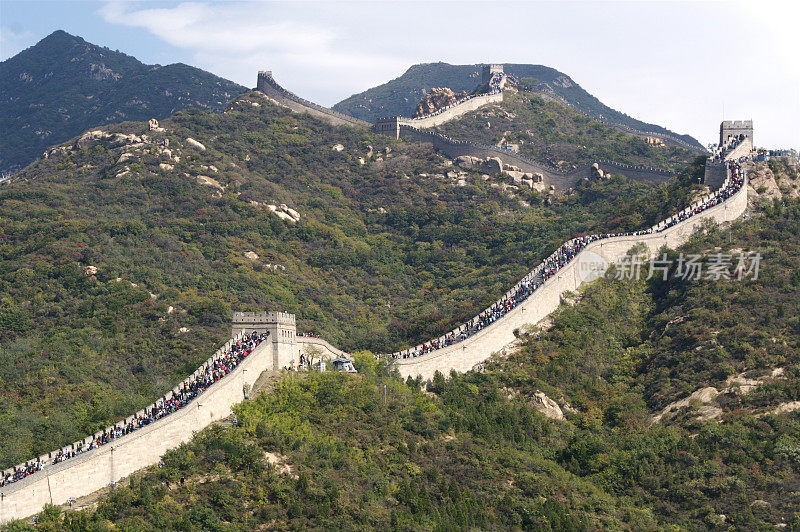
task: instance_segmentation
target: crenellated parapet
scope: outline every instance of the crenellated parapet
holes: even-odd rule
[[[314,117],[322,119],[334,125],[345,125],[355,127],[371,127],[369,123],[308,101],[285,89],[274,80],[271,71],[259,71],[257,82],[257,89],[294,112],[301,113],[307,113]]]
[[[402,123],[397,126],[400,137],[415,142],[429,142],[438,151],[451,158],[467,155],[480,158],[497,157],[505,164],[516,166],[524,172],[543,174],[544,186],[552,186],[555,191],[562,192],[574,186],[584,178],[592,178],[592,164],[586,164],[569,171],[563,171],[549,165],[501,148],[452,139],[442,134],[431,131],[424,131]],[[651,167],[631,165],[609,161],[601,160],[595,163],[607,173],[618,173],[633,179],[658,183],[666,181],[675,176],[674,172]]]

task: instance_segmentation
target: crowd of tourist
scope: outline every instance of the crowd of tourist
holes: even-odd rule
[[[494,72],[491,77],[488,83],[491,93],[499,92],[504,74],[501,72]]]
[[[378,355],[377,358],[390,357],[396,359],[415,358],[462,341],[475,334],[495,322],[514,309],[569,263],[590,243],[603,239],[622,236],[636,236],[661,232],[706,210],[723,202],[739,191],[744,183],[744,172],[739,161],[729,161],[727,164],[729,177],[722,187],[704,201],[683,211],[667,220],[664,224],[645,230],[624,233],[588,235],[572,239],[564,244],[545,260],[509,294],[458,329],[458,332],[451,332],[442,339],[433,340],[416,348],[389,355]]]
[[[59,463],[114,441],[121,437],[144,427],[184,407],[209,387],[233,371],[266,337],[265,333],[254,332],[236,341],[234,345],[221,356],[206,364],[199,375],[184,382],[177,392],[171,392],[170,397],[165,396],[159,401],[133,417],[83,441],[74,444],[68,449],[61,449],[48,455],[46,459],[39,458],[8,470],[0,476],[0,487],[13,483],[42,470],[46,465]]]
[[[716,162],[720,162],[724,160],[727,152],[728,153],[733,150],[747,138],[747,135],[742,133],[738,135],[729,136],[724,144],[716,147],[713,154],[713,160]],[[744,157],[739,159],[740,163],[745,159]]]

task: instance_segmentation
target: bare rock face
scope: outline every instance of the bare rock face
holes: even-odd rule
[[[196,148],[202,151],[206,151],[206,147],[203,144],[196,140],[190,137],[186,139],[187,144]]]
[[[466,155],[455,157],[454,161],[457,165],[463,168],[473,168],[478,166],[482,164],[483,160],[477,157]]]
[[[483,162],[482,167],[482,171],[488,174],[493,175],[498,175],[502,173],[503,168],[503,164],[501,159],[497,157],[487,157],[487,159]]]
[[[434,87],[423,97],[417,105],[415,112],[414,117],[419,118],[434,113],[440,109],[456,103],[468,95],[464,92],[456,93],[451,89],[447,87]]]
[[[546,416],[551,419],[563,420],[564,416],[562,411],[558,404],[542,392],[538,391],[529,400],[528,404]]]
[[[166,130],[162,127],[159,127],[159,125],[157,119],[153,118],[149,120],[149,131],[162,132]]]

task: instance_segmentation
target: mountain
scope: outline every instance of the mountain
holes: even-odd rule
[[[128,120],[162,119],[183,108],[221,109],[228,100],[244,91],[244,87],[196,68],[181,64],[161,65],[145,65],[133,57],[95,45],[63,31],[56,31],[33,46],[0,64],[0,173],[16,172],[41,155],[45,148],[62,142],[92,127]]]
[[[345,99],[333,106],[334,110],[368,121],[374,122],[378,118],[390,116],[412,116],[417,104],[427,91],[434,87],[448,87],[454,91],[472,91],[479,84],[481,65],[453,65],[440,62],[414,65],[398,78]],[[504,64],[504,71],[524,84],[545,94],[556,96],[581,113],[605,123],[625,129],[629,128],[642,132],[654,132],[673,136],[700,150],[704,150],[702,144],[690,136],[676,134],[660,126],[640,121],[607,106],[586,91],[566,74],[547,66],[526,64]]]
[[[689,203],[703,166],[693,165],[678,178],[658,186],[617,177],[580,184],[571,195],[552,196],[471,170],[460,170],[427,145],[395,140],[361,128],[333,127],[309,116],[291,113],[253,90],[236,98],[220,113],[201,110],[180,111],[152,131],[145,122],[127,122],[89,131],[53,149],[0,187],[0,449],[0,465],[9,466],[83,436],[149,404],[181,380],[228,339],[232,310],[284,309],[297,315],[299,331],[315,331],[344,349],[386,352],[440,335],[480,312],[572,234],[642,229]]]

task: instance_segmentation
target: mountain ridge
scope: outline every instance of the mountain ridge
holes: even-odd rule
[[[467,65],[454,65],[442,62],[414,64],[400,76],[385,83],[353,95],[335,104],[332,109],[370,122],[388,116],[412,116],[418,103],[428,91],[435,87],[445,86],[455,91],[471,91],[479,84],[481,64]],[[689,135],[675,133],[661,126],[636,119],[607,106],[584,89],[568,75],[553,68],[543,65],[505,63],[503,68],[505,72],[544,94],[556,97],[571,106],[580,113],[610,125],[642,133],[654,133],[671,136],[689,144],[701,151],[705,150],[701,143]]]
[[[91,128],[116,122],[164,118],[183,108],[221,109],[228,100],[244,91],[244,87],[194,67],[180,63],[165,65],[148,65],[129,55],[90,43],[79,37],[57,30],[27,49],[0,63],[0,173],[14,173],[39,157],[46,148],[61,143]]]

